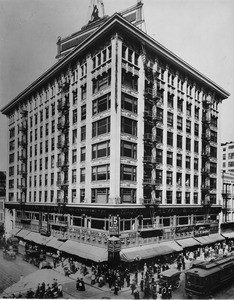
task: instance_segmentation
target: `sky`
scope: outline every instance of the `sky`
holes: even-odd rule
[[[143,0],[143,7],[145,23],[143,27],[150,36],[223,88],[232,95],[219,106],[219,113],[221,129],[221,142],[234,141],[234,0]],[[0,109],[6,105],[22,91],[56,62],[57,47],[56,43],[59,36],[66,37],[76,32],[87,23],[89,0],[0,0]],[[7,130],[8,122],[6,117],[0,113],[0,170],[7,170]],[[103,0],[106,14],[110,16],[115,12],[119,12],[131,6],[136,4],[137,0]]]

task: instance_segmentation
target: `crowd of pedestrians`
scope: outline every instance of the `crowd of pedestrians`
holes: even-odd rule
[[[61,284],[57,282],[57,279],[53,279],[53,283],[51,284],[47,284],[46,286],[45,282],[39,283],[36,290],[35,291],[31,288],[30,288],[24,293],[19,292],[18,294],[13,294],[12,293],[11,298],[19,298],[34,299],[32,298],[39,299],[47,299],[62,298],[63,296],[63,289],[62,284]],[[2,297],[5,298],[7,297]]]

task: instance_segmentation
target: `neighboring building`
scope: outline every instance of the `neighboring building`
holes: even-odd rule
[[[6,172],[2,172],[1,170],[0,175],[0,240],[4,232],[4,221],[5,223],[4,216],[4,205],[6,197]]]
[[[221,215],[221,232],[228,237],[234,238],[234,173],[230,172],[227,172],[223,171],[222,176],[222,187],[223,185],[222,191],[223,203],[223,207]]]
[[[232,141],[230,142],[223,143],[221,144],[222,152],[222,169],[226,172],[234,172],[234,142]]]
[[[116,13],[110,17],[98,18],[91,22],[79,32],[58,41],[58,62],[1,110],[9,119],[9,145],[6,212],[6,225],[9,232],[16,227],[68,239],[62,250],[70,252],[72,241],[79,241],[75,254],[98,261],[104,259],[108,239],[112,234],[120,237],[123,256],[126,248],[132,247],[127,256],[131,259],[138,253],[144,259],[144,253],[136,246],[192,237],[218,232],[218,216],[221,210],[221,177],[218,172],[220,163],[218,154],[219,134],[218,105],[230,95],[223,89],[179,58],[140,29],[142,4],[139,0],[136,6],[120,14]],[[80,247],[87,244],[102,250],[94,256],[92,251],[81,252]]]

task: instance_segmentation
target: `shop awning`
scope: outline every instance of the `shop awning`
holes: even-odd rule
[[[13,229],[8,233],[12,235],[16,235],[21,229],[19,228],[15,228]]]
[[[174,241],[170,241],[168,242],[164,242],[163,245],[166,245],[173,249],[177,252],[179,252],[183,251],[183,248]]]
[[[201,245],[199,241],[198,241],[193,238],[186,238],[184,239],[176,240],[176,244],[177,242],[181,247],[186,248],[197,246],[200,246]]]
[[[62,244],[59,248],[59,250],[67,253],[81,257],[87,259],[97,262],[101,262],[109,260],[108,259],[108,252],[106,248],[103,248],[87,244],[83,244],[75,241],[68,240]]]
[[[30,233],[30,231],[25,229],[21,229],[16,235],[17,237],[24,238]]]
[[[172,241],[170,242],[166,242],[155,244],[146,245],[134,247],[130,248],[122,249],[120,253],[121,257],[122,260],[130,262],[135,260],[137,257],[142,259],[146,259],[163,255],[171,254],[172,253],[182,251],[183,249],[177,245]]]
[[[226,240],[225,239],[225,238],[219,234],[212,234],[208,236],[196,237],[195,239],[201,243],[202,245],[206,245],[222,241]]]
[[[42,235],[36,232],[30,232],[24,239],[41,245],[45,245],[51,238],[52,240],[52,236],[47,237],[47,236]]]
[[[223,231],[222,236],[224,236],[225,238],[234,239],[234,231],[230,232],[224,232]]]
[[[53,238],[49,240],[46,244],[46,246],[56,249],[57,249],[65,243],[63,241],[59,241],[58,239],[53,237]]]

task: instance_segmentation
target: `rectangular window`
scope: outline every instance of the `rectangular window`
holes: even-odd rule
[[[173,165],[173,153],[169,151],[167,151],[167,164],[169,165]]]
[[[198,158],[194,158],[194,170],[198,170]]]
[[[156,141],[159,143],[163,143],[163,130],[159,128],[156,128]]]
[[[177,172],[176,175],[176,181],[177,185],[181,186],[182,184],[182,173]]]
[[[190,174],[186,174],[185,179],[185,185],[186,187],[190,187],[191,183],[190,178]]]
[[[196,192],[194,192],[194,201],[193,199],[194,204],[198,204],[198,193]]]
[[[130,134],[136,136],[137,136],[137,121],[124,117],[121,117],[121,132],[124,133]]]
[[[199,124],[195,123],[194,126],[195,126],[194,129],[194,134],[195,136],[199,136]]]
[[[74,106],[77,102],[77,88],[74,92],[73,90],[73,104]]]
[[[93,93],[97,93],[97,92],[102,90],[108,87],[109,85],[110,87],[111,81],[111,73],[110,71],[106,73],[103,73],[103,75],[98,77],[94,79],[93,80]]]
[[[86,105],[82,105],[84,106],[81,106],[81,121],[86,119]]]
[[[177,135],[177,148],[178,148],[182,149],[183,145],[183,142],[182,144],[183,140],[183,137],[181,135]]]
[[[92,181],[109,180],[110,178],[110,166],[108,165],[100,165],[102,166],[98,166],[92,167]]]
[[[156,117],[157,121],[163,123],[163,113],[164,113],[163,109],[162,109],[158,107],[156,113]],[[173,124],[173,119],[172,122]]]
[[[172,185],[173,181],[173,175],[171,174],[174,174],[170,171],[167,171],[166,175],[167,177],[166,178],[166,182],[168,185]]]
[[[186,150],[191,151],[191,139],[190,138],[186,138]]]
[[[186,168],[189,169],[190,169],[191,165],[191,157],[190,156],[186,156]]]
[[[177,190],[176,195],[176,202],[177,204],[181,204],[182,202],[182,192],[179,191],[179,193]]]
[[[194,175],[194,187],[198,187],[198,176],[196,175]]]
[[[169,112],[167,114],[167,126],[173,127],[173,114]]]
[[[168,107],[169,107],[173,108],[174,104],[174,96],[168,93]]]
[[[177,101],[177,108],[178,112],[183,112],[183,99],[178,98]]]
[[[80,203],[84,203],[85,199],[85,189],[80,189]]]
[[[127,165],[121,164],[120,177],[121,180],[134,181],[136,181],[136,167],[134,166]]]
[[[51,173],[51,178],[50,178],[51,180],[51,184],[53,187],[54,183],[54,173]]]
[[[132,89],[136,91],[138,90],[138,78],[137,76],[133,76],[131,72],[127,72],[124,70],[123,69],[122,76],[122,85],[127,87],[128,88]]]
[[[172,204],[172,191],[166,191],[166,203],[168,204]]]
[[[92,114],[95,115],[108,110],[111,108],[111,100],[110,93],[107,94],[97,99],[93,100]]]
[[[75,144],[77,141],[77,129],[74,129],[72,132],[72,144]]]
[[[73,149],[75,150],[72,150],[72,163],[76,163],[77,161],[77,149]]]
[[[92,189],[91,192],[91,202],[94,203],[108,203],[109,199],[109,188],[99,188],[95,189]]]
[[[171,132],[167,132],[167,145],[173,146],[173,133]]]
[[[81,85],[81,100],[85,100],[86,99],[87,89],[86,85],[85,83],[82,87]]]
[[[194,143],[194,151],[195,153],[199,153],[199,142],[195,140]]]
[[[136,203],[136,190],[134,189],[121,188],[120,191],[121,203]]]
[[[72,172],[72,183],[76,183],[76,169],[73,169]]]
[[[125,141],[122,140],[121,143],[121,156],[129,157],[135,159],[137,159],[137,144],[131,142]]]
[[[158,185],[162,184],[163,177],[162,172],[162,170],[160,170],[156,169],[156,184]]]
[[[55,120],[52,120],[51,125],[51,132],[54,133],[55,131]]]
[[[191,121],[187,120],[186,121],[186,133],[191,133]]]
[[[73,204],[76,200],[76,189],[72,189],[72,202]]]
[[[74,111],[73,109],[72,121],[73,119],[73,124],[77,123],[77,109],[76,109]]]
[[[122,93],[121,102],[121,108],[132,112],[137,114],[137,98],[136,98],[125,93]]]
[[[81,129],[81,141],[87,140],[86,139],[86,126],[82,126]]]
[[[102,157],[106,157],[110,156],[110,141],[104,141],[106,142],[102,142],[97,144],[92,145],[92,159],[100,158]]]
[[[159,149],[156,149],[156,163],[161,164],[163,163],[163,150]]]
[[[82,147],[80,150],[80,160],[81,162],[85,161],[86,157],[86,147]]]
[[[191,116],[191,104],[187,102],[186,105],[186,114],[189,116]]]
[[[177,128],[178,130],[182,130],[183,126],[183,118],[179,116],[177,116]]]
[[[190,192],[185,192],[185,204],[190,204]]]
[[[92,137],[94,137],[107,133],[111,132],[110,131],[110,117],[109,117],[102,119],[98,121],[92,123]]]
[[[85,182],[85,168],[81,168],[80,171],[80,182]]]
[[[177,152],[177,167],[182,167],[182,154],[178,154]]]

